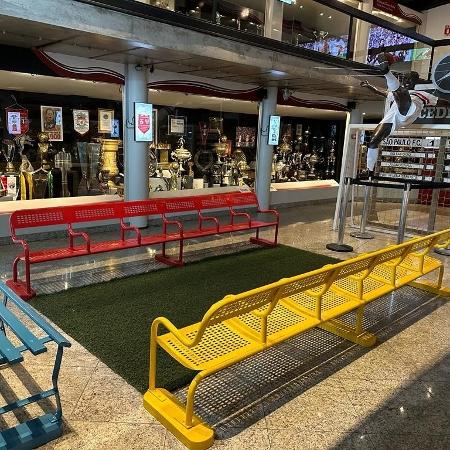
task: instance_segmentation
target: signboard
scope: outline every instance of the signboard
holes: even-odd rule
[[[140,142],[149,142],[153,141],[152,111],[153,109],[152,104],[146,103],[140,103],[136,102],[134,105],[135,107],[134,115],[135,119],[135,141]]]
[[[269,129],[268,144],[271,145],[278,145],[279,143],[280,127],[280,123],[281,119],[280,116],[272,115],[270,116],[269,125]]]
[[[294,3],[294,0],[280,0],[280,2],[285,3],[290,5]]]
[[[423,148],[421,147],[430,148],[439,148],[440,138],[432,138],[434,137],[426,138],[395,137],[391,137],[382,141],[382,146],[397,147],[402,147]]]
[[[419,124],[450,124],[450,106],[427,106],[422,110],[421,114],[414,123]]]

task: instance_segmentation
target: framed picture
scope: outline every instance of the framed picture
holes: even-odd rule
[[[63,141],[63,134],[62,111],[62,107],[46,106],[40,106],[41,116],[41,131],[46,132],[49,137],[49,141]]]
[[[236,148],[254,148],[256,145],[256,127],[241,127],[237,126],[236,129]]]
[[[185,134],[186,128],[187,117],[185,116],[169,116],[168,119],[168,134],[183,135]]]
[[[111,133],[113,130],[114,110],[110,109],[98,109],[98,132],[101,133]]]
[[[153,113],[152,115],[153,106],[152,104],[146,103],[134,102],[135,114],[134,113],[135,120],[135,140],[138,142],[153,142]]]
[[[217,132],[221,134],[223,133],[223,118],[214,117],[210,117],[209,120],[209,131],[212,132],[216,131]]]

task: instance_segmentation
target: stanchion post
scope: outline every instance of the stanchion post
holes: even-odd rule
[[[372,239],[375,237],[371,234],[366,232],[366,227],[368,219],[369,209],[370,211],[371,202],[372,186],[366,185],[365,187],[365,191],[363,209],[361,217],[360,230],[355,232],[350,233],[350,236],[360,239]]]
[[[408,207],[411,188],[411,183],[405,183],[401,208],[399,222],[397,238],[397,244],[401,244],[404,240],[406,225]]]
[[[347,211],[350,182],[350,178],[345,178],[344,182],[343,191],[339,212],[338,237],[338,243],[330,243],[326,245],[327,249],[338,252],[349,252],[353,251],[353,247],[349,245],[343,243],[344,238],[346,221],[347,215]]]

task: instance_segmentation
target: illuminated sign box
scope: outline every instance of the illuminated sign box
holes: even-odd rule
[[[270,116],[269,125],[269,129],[268,144],[271,145],[278,145],[279,143],[280,127],[280,123],[281,119],[280,116],[272,115]]]
[[[149,142],[153,141],[152,114],[152,104],[144,103],[135,103],[135,141],[140,142]]]

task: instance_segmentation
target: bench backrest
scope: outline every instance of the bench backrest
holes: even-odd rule
[[[119,201],[120,202],[111,202],[97,203],[86,205],[77,205],[66,207],[68,212],[69,223],[74,223],[120,219],[122,216],[122,206],[123,202]]]
[[[280,280],[281,286],[277,294],[277,298],[280,299],[293,296],[299,293],[318,288],[325,287],[333,275],[336,269],[334,265],[328,265],[314,271],[288,278]]]
[[[128,218],[133,217],[144,216],[161,215],[164,211],[163,204],[160,199],[151,199],[149,200],[145,200],[129,201],[123,202],[122,214],[123,218]]]
[[[233,192],[227,194],[228,202],[229,207],[247,206],[253,206],[258,207],[258,201],[255,192]]]
[[[341,263],[335,264],[338,270],[336,275],[335,280],[339,280],[345,278],[349,276],[360,274],[363,276],[365,276],[369,274],[376,260],[377,256],[372,253],[368,253],[348,260]]]
[[[218,209],[228,209],[229,205],[228,198],[228,194],[215,194],[211,195],[203,195],[196,197],[197,206],[199,210]]]
[[[224,321],[228,319],[237,317],[248,312],[263,308],[269,308],[270,304],[275,301],[275,295],[279,287],[279,282],[271,284],[235,295],[228,295],[211,307],[204,316],[199,331],[200,332],[208,327]]]
[[[195,196],[189,196],[191,197],[186,197],[168,198],[160,199],[164,214],[186,212],[197,212],[198,210]]]
[[[19,210],[12,213],[10,217],[10,224],[12,235],[14,235],[16,230],[26,228],[44,227],[46,226],[59,225],[67,223],[67,215],[65,212],[65,208],[36,208],[38,209]]]

